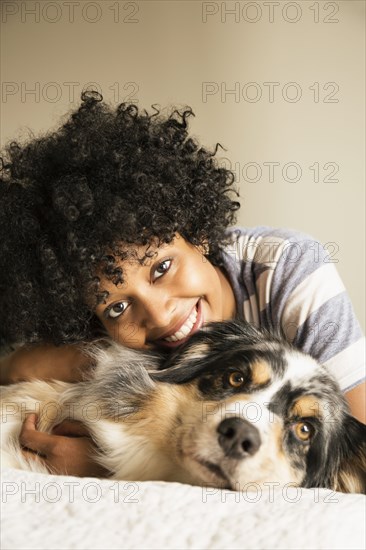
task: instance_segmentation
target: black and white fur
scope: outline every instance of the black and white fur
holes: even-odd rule
[[[350,415],[346,402],[336,381],[326,369],[309,356],[300,352],[278,336],[265,333],[244,322],[227,321],[208,325],[165,359],[157,354],[131,350],[114,343],[106,347],[94,347],[90,352],[96,362],[87,380],[74,385],[58,381],[29,381],[1,388],[1,449],[2,467],[12,467],[42,472],[48,472],[41,458],[29,459],[23,454],[18,440],[23,419],[30,412],[38,413],[38,430],[48,432],[64,419],[80,420],[86,425],[99,450],[94,458],[108,470],[114,479],[135,480],[161,480],[238,489],[249,483],[263,484],[269,482],[307,487],[324,487],[345,492],[365,492],[366,446],[365,439],[366,427]]]

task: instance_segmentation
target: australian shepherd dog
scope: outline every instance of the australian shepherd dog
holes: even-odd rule
[[[167,357],[155,353],[131,350],[114,343],[92,347],[93,366],[84,381],[74,384],[57,381],[28,381],[1,388],[1,450],[2,466],[45,472],[49,471],[40,457],[29,458],[23,452],[18,440],[23,420],[28,413],[37,412],[39,430],[49,432],[65,418],[84,422],[96,445],[94,460],[108,470],[111,478],[136,481],[161,480],[238,490],[248,483],[264,484],[270,482],[282,485],[290,483],[300,487],[322,487],[344,492],[365,492],[366,446],[366,426],[351,416],[345,399],[331,373],[311,357],[299,351],[278,335],[269,334],[243,322],[210,323]]]

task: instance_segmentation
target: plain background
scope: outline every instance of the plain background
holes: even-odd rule
[[[196,115],[190,130],[205,145],[212,147],[219,141],[227,150],[220,153],[224,164],[235,170],[242,203],[238,224],[281,226],[304,231],[320,241],[329,250],[329,260],[335,262],[353,302],[358,317],[364,328],[365,234],[364,188],[365,174],[365,2],[361,1],[234,2],[166,1],[29,1],[6,1],[2,2],[1,75],[2,146],[11,139],[27,137],[27,126],[36,134],[57,127],[67,111],[78,106],[81,90],[90,83],[101,90],[106,100],[113,105],[129,99],[148,110],[154,102],[163,107],[191,105]]]

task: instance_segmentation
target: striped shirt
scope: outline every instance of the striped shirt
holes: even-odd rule
[[[277,229],[263,226],[248,228],[235,228],[229,230],[231,241],[223,253],[223,263],[235,295],[238,316],[258,327],[270,330],[281,326],[287,340],[291,342],[302,351],[311,355],[333,372],[344,392],[348,391],[365,380],[365,340],[348,295],[334,264],[334,256],[331,249],[327,250],[317,241],[307,234],[285,229]]]

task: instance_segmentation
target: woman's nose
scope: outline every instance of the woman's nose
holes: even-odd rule
[[[151,296],[149,295],[145,296],[141,304],[142,324],[148,329],[168,327],[172,321],[176,307],[174,300],[168,296],[157,294]]]

